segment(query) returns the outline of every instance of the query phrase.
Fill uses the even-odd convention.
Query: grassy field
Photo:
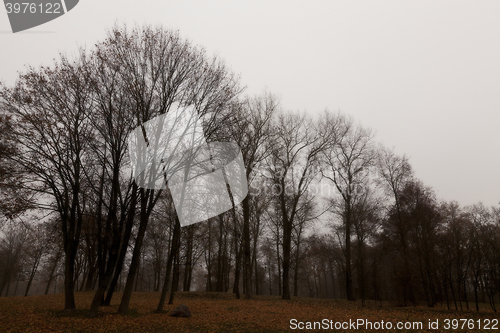
[[[487,320],[500,317],[484,304],[480,312],[470,311],[457,312],[438,307],[431,309],[423,306],[402,308],[373,302],[369,302],[362,308],[360,302],[349,302],[342,300],[322,300],[306,298],[295,298],[290,301],[283,301],[277,297],[267,296],[258,296],[251,300],[236,300],[232,294],[194,292],[196,293],[177,293],[174,305],[168,305],[164,308],[169,311],[181,303],[186,304],[192,312],[192,318],[176,318],[168,316],[168,312],[158,314],[154,312],[159,299],[159,293],[134,293],[131,301],[129,314],[125,316],[116,314],[121,295],[117,293],[110,307],[101,307],[99,317],[91,319],[87,315],[93,293],[76,293],[77,311],[73,313],[61,312],[64,302],[63,295],[56,295],[0,298],[0,332],[280,332],[303,331],[299,329],[291,330],[290,320],[295,318],[299,322],[310,322],[326,320],[336,322],[346,322],[364,319],[380,325],[382,320],[393,324],[393,329],[378,329],[377,332],[403,331],[464,332],[491,332],[500,331],[500,325],[495,329],[477,329],[480,323],[483,327]],[[474,329],[464,328],[460,329],[463,322],[459,322],[459,329],[444,329],[447,319],[474,319]],[[423,329],[398,330],[395,325],[399,322],[422,322]],[[439,319],[439,330],[428,329],[429,319],[434,322]],[[371,331],[360,325],[356,332]],[[347,329],[333,330],[338,331],[354,331]],[[321,329],[318,331],[327,331],[330,329]]]

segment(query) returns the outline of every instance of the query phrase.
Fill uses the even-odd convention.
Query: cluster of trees
[[[477,206],[462,208],[456,203],[439,202],[432,191],[415,178],[407,158],[376,144],[373,133],[345,115],[326,111],[314,117],[280,110],[276,97],[266,92],[258,97],[243,97],[239,81],[218,58],[209,58],[203,50],[164,28],[115,28],[91,50],[81,50],[74,61],[62,55],[52,67],[29,68],[12,87],[0,86],[1,129],[0,146],[0,182],[2,226],[0,245],[0,294],[8,295],[22,280],[26,296],[35,280],[47,292],[63,276],[66,311],[75,309],[74,291],[95,291],[90,314],[96,316],[99,306],[109,305],[115,291],[123,291],[119,311],[126,314],[133,290],[162,292],[157,311],[161,311],[170,291],[170,304],[177,290],[201,290],[236,293],[236,297],[252,298],[253,294],[275,294],[287,299],[296,296],[389,300],[405,305],[424,301],[430,307],[442,301],[460,308],[471,300],[490,303],[494,310],[500,289],[500,209]],[[237,142],[242,152],[250,194],[234,208],[207,221],[181,228],[168,188],[162,191],[138,187],[131,172],[127,140],[132,130],[158,115],[168,113],[176,105],[194,106],[202,120],[206,140]]]

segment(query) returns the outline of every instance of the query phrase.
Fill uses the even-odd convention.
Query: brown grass
[[[279,297],[259,296],[252,300],[236,300],[232,294],[216,293],[177,293],[174,305],[166,305],[165,310],[169,311],[181,303],[187,304],[192,313],[192,318],[176,318],[168,316],[168,312],[158,314],[154,312],[159,299],[159,293],[133,293],[128,316],[123,316],[116,313],[121,296],[118,292],[110,307],[101,307],[99,317],[90,319],[87,312],[94,293],[76,293],[76,299],[78,311],[71,313],[62,311],[64,300],[63,295],[56,295],[0,298],[0,332],[7,332],[289,332],[291,318],[301,321],[320,321],[326,319],[343,322],[351,320],[364,319],[374,322],[387,321],[395,322],[417,321],[422,322],[426,331],[429,319],[433,320],[440,319],[440,330],[436,331],[449,332],[453,330],[443,330],[443,320],[464,318],[478,320],[498,318],[498,314],[494,313],[484,305],[480,312],[470,311],[457,312],[438,307],[431,309],[423,306],[402,308],[385,304],[381,307],[376,302],[368,302],[364,308],[359,302],[349,302],[342,300],[324,300],[305,298],[295,298],[290,301],[282,301]],[[483,330],[490,333],[496,330]],[[457,331],[472,331],[466,329]],[[360,328],[357,332],[365,331]]]

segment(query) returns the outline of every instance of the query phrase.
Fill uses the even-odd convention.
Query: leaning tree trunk
[[[24,294],[25,298],[27,296],[31,286],[33,280],[35,275],[40,261],[41,255],[39,257],[38,253],[35,259],[35,262],[30,273],[29,280]]]
[[[59,262],[62,252],[61,248],[57,253],[54,263],[51,269],[49,277],[46,288],[44,294],[45,295],[47,295],[49,291],[50,286],[53,280],[55,271]]]
[[[124,315],[127,313],[134,285],[135,278],[138,271],[140,261],[141,249],[143,240],[149,219],[149,215],[147,211],[147,207],[149,195],[153,195],[152,191],[150,190],[145,191],[142,187],[140,191],[141,201],[141,212],[140,223],[132,259],[129,270],[125,287],[120,305],[118,311],[119,313]]]
[[[119,256],[116,265],[113,278],[109,286],[106,297],[102,305],[105,306],[109,306],[114,292],[118,283],[123,267],[124,260],[127,253],[129,240],[131,235],[135,214],[136,209],[137,197],[137,191],[138,187],[135,181],[133,184],[131,202],[130,201],[129,211],[125,227],[123,239],[121,245]]]
[[[170,275],[174,257],[180,242],[180,224],[177,216],[175,219],[175,223],[169,256],[168,258],[166,272],[164,282],[159,303],[156,312],[162,312],[163,310],[170,281]]]

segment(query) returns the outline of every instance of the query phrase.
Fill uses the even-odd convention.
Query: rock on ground
[[[170,312],[170,316],[177,317],[191,317],[191,313],[187,306],[183,304],[181,304]]]

